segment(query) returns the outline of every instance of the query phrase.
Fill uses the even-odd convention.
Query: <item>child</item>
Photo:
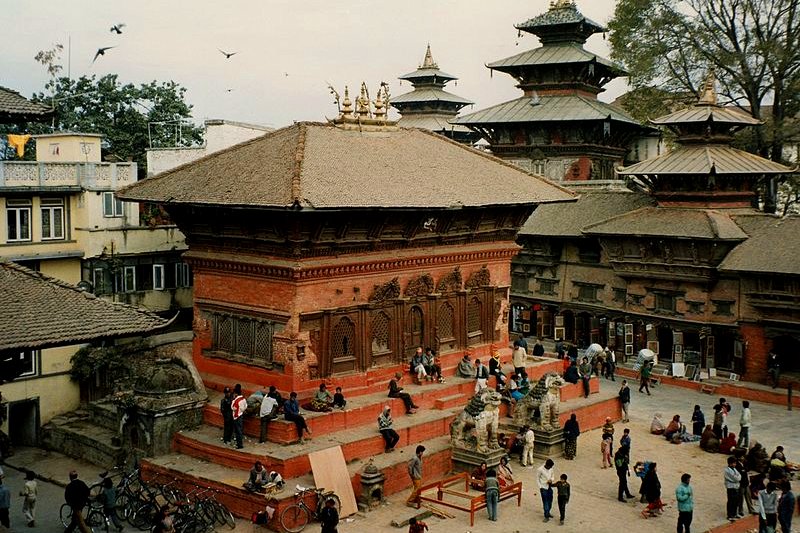
[[[409,519],[409,528],[408,533],[423,533],[429,529],[426,523],[418,520],[414,517]]]
[[[499,497],[499,484],[496,473],[494,469],[489,469],[486,474],[486,477],[484,481],[486,504],[490,522],[491,521],[497,521]]]
[[[26,481],[20,494],[23,498],[23,513],[27,521],[28,527],[35,527],[35,515],[36,501],[38,493],[38,486],[35,477],[35,472],[28,470],[25,477]]]
[[[328,498],[325,503],[325,506],[318,517],[321,524],[321,533],[337,533],[338,531],[339,515],[335,505],[333,498]]]
[[[336,387],[333,402],[333,407],[342,410],[344,410],[347,402],[344,397],[342,393],[342,387]]]
[[[611,445],[613,437],[611,434],[604,434],[601,442],[602,464],[602,468],[604,469],[612,466],[611,451],[612,447]]]
[[[560,515],[560,525],[564,525],[566,506],[570,497],[570,486],[567,480],[568,476],[565,474],[561,474],[559,481],[555,483],[557,491],[557,503]]]
[[[120,522],[116,512],[117,500],[116,490],[110,477],[106,477],[103,481],[102,490],[97,500],[103,505],[103,512],[112,522],[119,532],[123,530],[123,526]]]

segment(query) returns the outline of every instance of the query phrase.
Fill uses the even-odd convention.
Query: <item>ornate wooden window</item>
[[[482,311],[482,302],[477,296],[473,296],[468,303],[467,308],[467,332],[468,344],[471,345],[480,344],[482,341],[482,327],[481,323]]]
[[[456,348],[458,344],[455,337],[455,314],[453,306],[449,302],[444,302],[440,307],[438,311],[437,324],[437,333],[439,344],[439,350],[444,351],[448,351]]]
[[[249,363],[268,366],[272,364],[273,354],[273,337],[276,326],[274,321],[252,317],[245,317],[213,312],[211,316],[212,332],[212,351],[224,353],[234,359]]]
[[[348,359],[354,358],[355,348],[355,325],[348,317],[341,317],[332,332],[331,349],[331,354],[335,364],[337,360]]]
[[[379,311],[374,317],[371,324],[371,329],[372,337],[371,348],[373,356],[379,356],[391,354],[391,341],[390,318],[385,312]]]

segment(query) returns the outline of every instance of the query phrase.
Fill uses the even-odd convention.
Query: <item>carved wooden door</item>
[[[417,347],[424,346],[424,317],[422,309],[418,306],[413,306],[409,311],[406,325],[408,342],[404,349],[408,360],[414,355]]]

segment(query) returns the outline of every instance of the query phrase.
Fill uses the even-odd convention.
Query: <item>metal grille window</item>
[[[438,324],[438,335],[440,339],[450,339],[454,337],[454,311],[452,306],[448,303],[444,303],[439,309]]]
[[[469,302],[467,306],[467,329],[468,343],[471,345],[478,344],[482,341],[481,320],[481,310],[482,304],[479,298],[473,297]]]
[[[334,359],[345,358],[349,358],[354,356],[355,326],[353,322],[346,317],[342,317],[336,325],[333,330],[332,338],[331,353]]]
[[[387,314],[383,312],[379,312],[373,319],[371,324],[372,338],[372,354],[384,354],[390,352],[390,320]]]
[[[213,319],[213,335],[212,346],[213,350],[238,356],[255,363],[271,363],[273,355],[273,337],[275,330],[275,322],[254,318],[233,316],[222,314],[214,314]]]

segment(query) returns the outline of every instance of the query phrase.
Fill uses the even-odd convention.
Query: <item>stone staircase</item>
[[[84,408],[55,417],[42,427],[42,446],[47,449],[54,450],[72,457],[79,457],[98,465],[108,468],[125,463],[128,458],[126,450],[120,447],[116,406],[106,399],[88,403]]]

